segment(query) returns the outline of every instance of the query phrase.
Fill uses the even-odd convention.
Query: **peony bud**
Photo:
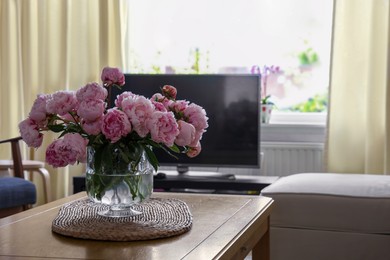
[[[166,98],[175,100],[176,98],[177,92],[176,88],[170,85],[165,85],[164,87],[163,85],[162,92],[163,94]]]
[[[197,156],[201,151],[201,145],[198,141],[198,144],[194,147],[189,147],[189,148],[186,154],[188,157],[193,158]]]

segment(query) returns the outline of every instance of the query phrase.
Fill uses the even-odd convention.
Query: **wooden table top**
[[[146,241],[126,242],[115,242],[78,239],[62,236],[51,231],[52,220],[56,217],[61,206],[65,203],[83,198],[87,195],[83,192],[29,210],[0,220],[0,258],[24,258],[45,259],[49,258],[60,259],[181,259],[207,259],[220,258],[231,259],[237,257],[243,258],[267,231],[270,211],[272,206],[272,199],[260,196],[226,195],[167,193],[154,192],[153,197],[168,198],[176,198],[186,202],[193,216],[193,225],[191,230],[185,234],[173,237]]]

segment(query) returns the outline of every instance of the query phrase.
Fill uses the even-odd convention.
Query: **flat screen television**
[[[125,74],[125,86],[120,90],[113,87],[111,96],[114,100],[117,95],[124,91],[129,91],[149,98],[155,93],[161,93],[161,88],[165,85],[173,85],[177,90],[177,99],[185,99],[201,106],[206,110],[209,126],[201,141],[202,151],[196,158],[189,158],[184,154],[175,159],[164,152],[155,150],[160,166],[177,166],[178,172],[183,173],[190,167],[219,167],[260,168],[260,79],[259,75],[213,74],[202,75],[182,74]]]

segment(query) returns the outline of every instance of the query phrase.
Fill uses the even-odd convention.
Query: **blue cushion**
[[[7,208],[16,207],[29,204],[34,204],[36,201],[36,189],[35,185],[31,182],[21,178],[11,177],[0,177],[0,209]]]

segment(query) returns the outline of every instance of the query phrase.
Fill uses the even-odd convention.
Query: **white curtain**
[[[327,172],[389,174],[390,170],[390,101],[389,26],[389,0],[335,0],[335,17],[331,77],[329,117],[328,116]]]
[[[45,0],[28,1],[24,0],[0,0],[0,85],[1,89],[0,104],[0,139],[18,136],[18,123],[27,116],[38,93],[52,93],[59,90],[75,90],[91,81],[100,82],[100,73],[103,67],[107,66],[124,67],[124,46],[127,20],[127,3],[123,0],[63,0],[59,1]],[[82,166],[73,166],[63,169],[55,169],[47,167],[51,174],[53,197],[58,198],[65,196],[72,190],[72,176],[82,173]],[[43,145],[33,153],[35,158],[44,161],[45,148],[57,136],[50,134],[46,134]],[[0,144],[0,158],[10,158],[9,147]]]

